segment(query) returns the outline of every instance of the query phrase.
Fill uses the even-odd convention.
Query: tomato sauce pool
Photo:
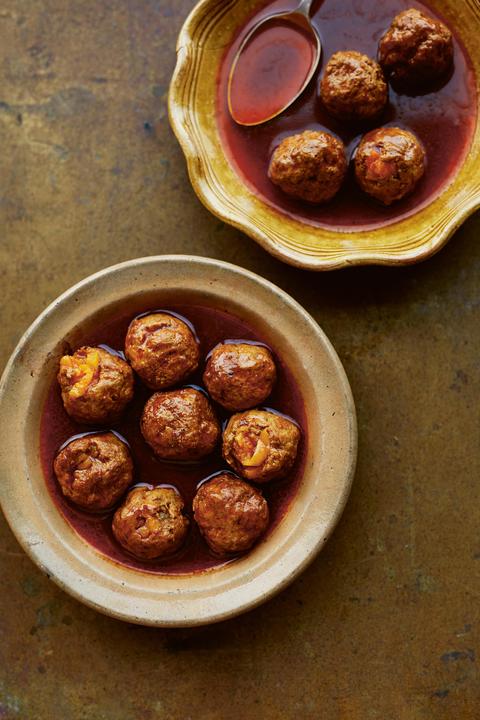
[[[112,511],[101,514],[88,513],[77,508],[63,497],[53,471],[53,462],[59,447],[74,435],[98,429],[77,424],[64,411],[58,384],[55,378],[50,387],[42,413],[40,432],[40,448],[42,465],[47,487],[56,505],[67,521],[83,539],[114,561],[143,571],[162,574],[184,574],[206,570],[233,561],[219,558],[212,554],[201,536],[192,516],[192,502],[198,484],[208,476],[228,468],[221,455],[220,447],[203,461],[190,464],[165,462],[157,460],[140,433],[140,419],[145,402],[152,393],[136,377],[135,396],[120,422],[110,428],[121,434],[129,443],[134,463],[135,475],[134,484],[171,485],[179,490],[185,502],[186,512],[190,519],[190,528],[187,542],[175,556],[159,561],[138,561],[116,542],[111,529]],[[260,486],[269,505],[270,523],[267,534],[280,522],[300,484],[305,461],[306,443],[306,422],[302,397],[290,369],[272,347],[278,375],[272,395],[266,400],[266,405],[295,419],[302,428],[302,439],[294,468],[286,479]],[[238,318],[219,310],[203,306],[178,304],[167,309],[185,317],[193,324],[199,339],[202,359],[221,340],[237,338],[249,341],[264,342],[254,329]],[[81,338],[78,345],[106,345],[121,352],[132,314],[122,313],[103,324],[100,329]],[[202,362],[198,371],[187,383],[202,386]],[[223,422],[232,414],[215,405],[219,421]]]
[[[279,212],[313,226],[344,230],[373,228],[390,224],[409,216],[434,200],[460,167],[470,147],[476,125],[477,92],[473,67],[463,46],[454,33],[455,69],[449,81],[435,92],[415,97],[398,94],[390,87],[390,104],[383,117],[372,125],[361,128],[342,124],[328,115],[318,99],[318,81],[324,67],[333,53],[342,50],[356,50],[376,59],[379,41],[395,15],[408,8],[415,7],[446,22],[426,4],[404,0],[325,0],[317,2],[313,7],[312,20],[321,37],[323,49],[320,67],[303,95],[279,117],[259,126],[245,127],[234,122],[228,110],[228,78],[234,57],[244,38],[259,20],[275,12],[293,9],[298,3],[294,0],[276,0],[266,4],[247,22],[225,54],[219,76],[217,102],[217,119],[223,144],[230,162],[252,191]],[[344,186],[332,202],[324,205],[311,205],[288,197],[268,179],[267,170],[272,152],[285,137],[309,129],[330,131],[344,140],[350,160],[361,137],[366,131],[383,125],[395,125],[412,130],[423,141],[428,157],[428,167],[425,175],[411,196],[388,208],[382,206],[362,192],[356,185],[351,168]],[[244,108],[256,107],[260,114],[263,98],[269,97],[265,89],[267,75],[261,75],[242,87]],[[290,63],[292,48],[290,44],[285,51]],[[274,55],[282,54],[278,45]],[[304,67],[304,55],[299,66]]]

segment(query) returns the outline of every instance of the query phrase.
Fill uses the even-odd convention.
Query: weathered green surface
[[[402,270],[363,269],[321,276],[289,268],[272,259],[247,238],[217,221],[198,203],[188,183],[183,158],[167,124],[165,96],[174,61],[174,40],[192,0],[43,0],[5,0],[0,7],[0,181],[1,367],[25,328],[49,301],[77,280],[112,263],[143,255],[177,252],[202,254],[229,260],[263,274],[292,294],[317,318],[335,344],[349,374],[358,409],[361,454],[354,489],[342,522],[322,555],[290,589],[260,609],[223,625],[196,630],[158,631],[125,625],[96,614],[59,591],[24,555],[2,519],[0,523],[0,718],[38,720],[427,720],[467,720],[480,717],[480,533],[479,390],[480,360],[480,216],[470,220],[441,254],[426,264]]]

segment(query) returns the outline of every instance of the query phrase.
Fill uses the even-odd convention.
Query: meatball
[[[161,390],[182,382],[197,369],[199,360],[199,348],[198,343],[192,331],[187,324],[175,316],[159,312],[134,319],[128,329],[125,342],[125,353],[133,368],[148,387],[155,390]]]
[[[331,115],[341,120],[356,120],[365,121],[377,117],[384,109],[388,100],[388,87],[381,68],[379,64],[367,56],[355,51],[336,52],[330,59],[326,67],[320,86],[320,93],[323,104]]]
[[[341,140],[326,132],[308,130],[302,133],[285,138],[276,149],[272,156],[268,172],[269,177],[272,182],[280,187],[282,191],[291,196],[312,203],[324,203],[332,199],[340,189],[347,171],[347,162],[345,148]]]
[[[128,446],[111,432],[86,435],[73,440],[59,451],[54,461],[54,472],[64,496],[80,507],[90,511],[100,511],[110,508],[117,502],[132,483],[133,471],[133,464]]]
[[[223,437],[223,456],[230,466],[241,476],[258,483],[262,483],[284,477],[291,469],[296,458],[300,436],[300,429],[295,423],[284,416],[267,411],[259,410],[252,410],[232,416],[225,429]]]
[[[179,390],[155,393],[146,403],[141,420],[141,429],[143,436],[158,457],[165,460],[186,461],[199,459],[212,452],[220,437],[220,426],[208,399],[201,391],[189,387]]]
[[[397,15],[388,30],[381,39],[379,45],[378,59],[386,74],[396,85],[415,88],[439,80],[447,75],[453,64],[454,50],[452,34],[448,28],[441,22],[428,16],[416,9],[409,9]]]
[[[208,359],[203,377],[204,383],[212,398],[226,409],[236,411],[253,407],[263,402],[270,394],[276,378],[276,369],[270,350],[264,346],[245,343],[226,343],[215,346]]]
[[[63,356],[60,361],[58,376],[64,406],[67,413],[79,423],[94,424],[105,424],[117,420],[128,403],[132,400],[134,391],[134,380],[132,370],[126,361],[102,348],[85,346],[80,348],[72,355]]]
[[[412,191],[425,172],[426,162],[426,155],[422,144],[413,133],[399,128],[387,127],[373,131],[365,136],[358,147],[355,158],[355,172],[357,181],[363,190],[387,206],[403,198]]]
[[[120,544],[133,555],[141,559],[150,560],[171,555],[183,545],[189,528],[189,519],[183,514],[184,504],[183,499],[177,491],[172,488],[162,487],[136,487],[129,493],[124,503],[118,508],[113,517],[112,528],[115,537]]]
[[[269,519],[269,512],[267,503],[260,491],[254,488],[244,481],[228,473],[222,473],[200,486],[193,500],[194,517],[207,543],[214,552],[220,555],[236,554],[248,550],[264,532],[267,527]]]

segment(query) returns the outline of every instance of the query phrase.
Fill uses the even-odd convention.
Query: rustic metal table
[[[0,718],[38,720],[225,720],[443,720],[479,718],[480,712],[480,537],[479,533],[480,473],[478,397],[480,389],[480,215],[470,219],[441,254],[425,264],[404,269],[365,268],[324,275],[293,269],[272,259],[249,239],[215,219],[197,201],[187,179],[184,159],[167,123],[166,94],[175,58],[175,38],[193,0],[80,0],[4,0],[0,9],[0,148],[0,271],[2,294],[0,314],[0,368],[4,365],[18,338],[43,307],[71,284],[105,266],[137,256],[181,252],[227,259],[265,276],[289,292],[315,316],[333,342],[348,372],[357,405],[359,425],[359,464],[351,498],[340,525],[323,553],[294,585],[263,607],[222,625],[190,630],[163,631],[131,626],[101,616],[70,598],[44,577],[20,549],[4,520],[0,520]]]

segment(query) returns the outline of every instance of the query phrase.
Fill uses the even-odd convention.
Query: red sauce
[[[305,84],[315,57],[315,47],[310,36],[293,23],[280,20],[274,20],[261,26],[249,40],[241,52],[232,77],[230,98],[232,114],[237,122],[246,125],[264,121],[277,114],[294,98]],[[250,92],[253,86],[255,93]]]
[[[314,78],[300,99],[280,116],[263,125],[252,127],[241,127],[231,119],[227,104],[228,75],[236,52],[246,34],[262,18],[271,13],[295,8],[296,0],[276,0],[267,4],[248,21],[225,54],[219,77],[217,104],[220,133],[230,162],[249,187],[267,203],[283,214],[314,226],[338,229],[368,229],[393,223],[411,215],[434,200],[459,169],[470,147],[476,125],[477,109],[477,93],[474,71],[465,49],[455,36],[455,69],[449,81],[437,92],[415,97],[400,95],[390,88],[390,104],[383,119],[373,126],[397,125],[411,130],[419,136],[428,154],[427,172],[412,195],[389,208],[385,208],[358,189],[351,172],[340,192],[331,203],[321,206],[314,206],[290,198],[268,180],[267,171],[271,153],[284,137],[308,129],[327,130],[342,138],[350,159],[362,134],[373,127],[357,128],[345,126],[331,118],[320,104],[318,97],[318,81],[322,68],[335,51],[352,49],[376,58],[379,40],[397,13],[410,7],[416,7],[445,22],[439,15],[424,4],[407,0],[341,0],[325,0],[315,6],[312,18],[321,38],[323,47],[322,62]],[[250,105],[263,93],[264,79],[252,84]]]
[[[192,502],[198,483],[219,470],[228,469],[219,449],[203,461],[195,464],[168,463],[157,460],[145,442],[140,432],[139,421],[145,402],[152,393],[136,379],[135,399],[121,421],[112,428],[123,436],[130,445],[135,466],[135,484],[171,485],[177,488],[183,496],[191,523],[188,540],[180,552],[166,560],[145,563],[137,560],[124,551],[114,539],[111,528],[112,511],[101,515],[93,515],[76,508],[63,497],[53,472],[53,460],[60,446],[72,436],[93,429],[76,423],[65,413],[57,381],[53,380],[46,399],[41,419],[40,438],[41,460],[47,487],[60,512],[81,537],[113,561],[148,572],[168,574],[182,574],[206,570],[224,564],[225,560],[214,556],[209,550],[192,518]],[[278,372],[278,379],[272,395],[267,400],[268,406],[293,417],[303,428],[303,437],[294,469],[288,478],[261,487],[269,504],[271,521],[268,532],[280,522],[300,484],[305,460],[306,434],[306,422],[302,397],[290,369],[272,347]],[[167,307],[192,321],[199,338],[202,357],[206,356],[213,346],[227,338],[242,338],[252,341],[265,341],[243,321],[225,312],[208,307],[181,304]],[[101,324],[98,330],[79,336],[78,346],[106,344],[112,348],[122,350],[127,329],[132,317],[132,312],[120,314]],[[203,366],[199,370],[188,382],[201,386]],[[218,417],[223,422],[230,416],[227,412],[216,405]]]

